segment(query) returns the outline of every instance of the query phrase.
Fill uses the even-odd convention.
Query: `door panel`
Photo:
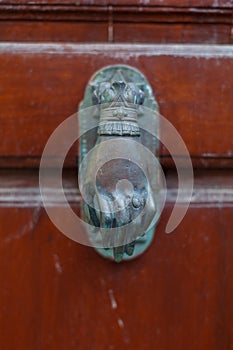
[[[232,231],[233,197],[232,88],[233,84],[232,3],[228,0],[181,0],[96,0],[33,0],[11,0],[0,2],[0,267],[0,349],[77,350],[112,350],[116,349],[163,350],[227,350],[233,348],[233,267],[232,258],[233,244]],[[92,248],[81,245],[65,237],[50,221],[43,207],[39,186],[39,170],[40,158],[48,138],[59,124],[76,111],[83,97],[86,84],[94,72],[105,65],[126,64],[136,67],[148,78],[159,104],[160,111],[179,131],[189,150],[194,168],[194,189],[190,207],[184,219],[172,234],[165,234],[165,229],[177,196],[177,176],[173,159],[164,146],[160,146],[159,154],[167,185],[166,204],[152,244],[145,254],[131,262],[116,264],[99,256]],[[67,156],[63,173],[63,185],[67,200],[76,214],[80,216],[80,197],[77,184],[77,164],[78,146],[74,144]],[[57,200],[56,191],[47,192],[50,206],[62,208],[66,205]],[[178,158],[183,159],[183,154],[174,154]],[[51,168],[56,164],[51,157]]]
[[[169,2],[165,1],[158,3],[138,1],[127,1],[102,1],[83,1],[78,4],[74,1],[50,2],[41,6],[40,1],[33,2],[23,1],[10,5],[3,2],[0,3],[0,40],[14,42],[35,42],[103,42],[158,43],[175,43],[228,44],[232,43],[232,6],[223,3],[207,4],[198,0],[189,5],[187,1]]]
[[[1,175],[1,182],[6,187],[17,188],[15,201],[7,202],[1,189],[0,226],[1,237],[0,254],[0,273],[1,277],[0,300],[0,339],[1,349],[62,349],[66,347],[70,349],[111,349],[124,348],[151,349],[155,348],[164,349],[182,349],[230,349],[232,345],[232,315],[233,311],[232,292],[233,284],[232,251],[233,247],[232,228],[232,215],[233,201],[232,197],[226,197],[215,206],[207,188],[214,190],[210,183],[217,183],[224,193],[232,193],[231,173],[227,173],[220,185],[220,175],[214,171],[210,179],[207,173],[196,174],[197,181],[194,192],[199,193],[193,201],[182,223],[171,235],[163,233],[173,205],[174,175],[167,176],[169,186],[168,201],[157,230],[153,244],[143,256],[131,262],[118,264],[103,259],[91,248],[80,245],[67,238],[58,231],[49,220],[36,195],[39,191],[36,182],[36,176],[24,173],[18,174],[17,178]],[[31,189],[25,199],[25,193],[20,191],[24,180],[29,184]],[[67,191],[74,185],[75,180],[72,176],[66,185]],[[78,204],[74,202],[72,206],[78,212]]]
[[[221,8],[232,8],[232,3],[228,0],[223,0],[216,2],[216,0],[206,0],[205,2],[202,0],[193,0],[188,2],[185,0],[162,0],[159,5],[169,7],[169,6],[176,7],[198,7]],[[148,0],[144,1],[140,0],[96,0],[94,5],[98,6],[119,5],[138,6],[144,7],[149,6],[158,6],[157,0]],[[84,5],[89,6],[93,5],[93,0],[79,0],[78,4],[76,0],[50,0],[51,4],[61,5],[63,4],[80,6],[78,5]],[[18,5],[22,4],[26,5],[30,5],[32,4],[30,0],[11,0],[7,2],[7,4]],[[47,1],[43,0],[34,0],[33,4],[46,4],[48,5]],[[6,1],[2,1],[3,5]]]
[[[232,93],[233,77],[232,73],[233,65],[233,51],[231,46],[211,46],[204,49],[202,46],[170,45],[159,46],[153,45],[138,45],[133,48],[129,45],[73,45],[51,44],[0,44],[0,60],[2,89],[2,104],[0,137],[5,139],[0,145],[0,157],[40,157],[46,142],[53,130],[66,118],[77,111],[78,103],[82,100],[85,87],[92,74],[103,66],[122,63],[131,65],[141,70],[148,78],[158,100],[161,114],[171,121],[183,138],[193,158],[211,158],[216,157],[228,159],[228,164],[232,166],[232,135],[233,121],[232,114],[233,104]],[[160,154],[167,157],[168,152],[162,146]],[[197,165],[202,166],[201,159]],[[28,159],[27,165],[32,165]]]
[[[41,213],[39,223],[35,221],[35,209],[10,209],[0,211],[1,217],[12,215],[21,217],[14,226],[10,223],[6,229],[17,233],[32,222],[36,224],[34,230],[25,231],[25,236],[6,241],[1,252],[1,275],[3,279],[1,287],[1,311],[2,349],[48,348],[52,349],[68,347],[72,349],[105,349],[123,347],[136,347],[140,349],[150,349],[155,346],[161,349],[171,349],[175,341],[177,349],[220,349],[224,342],[230,349],[232,336],[232,280],[231,257],[232,243],[230,225],[232,212],[229,208],[220,209],[212,208],[208,209],[190,208],[184,222],[173,236],[168,237],[162,234],[164,217],[161,223],[153,246],[143,257],[130,264],[116,265],[99,258],[92,249],[75,244],[58,233],[48,221],[46,215]],[[225,233],[222,238],[219,234],[220,228]],[[224,238],[229,238],[227,248]],[[223,221],[225,226],[219,228]],[[2,263],[7,261],[7,267]]]

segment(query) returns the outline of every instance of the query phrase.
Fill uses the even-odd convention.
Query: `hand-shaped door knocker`
[[[160,167],[156,154],[158,147],[158,107],[149,84],[144,76],[137,70],[131,67],[122,65],[106,67],[97,72],[90,80],[87,86],[84,98],[79,108],[79,127],[81,131],[79,163],[79,186],[82,198],[82,218],[87,224],[89,238],[95,248],[102,256],[113,259],[117,262],[130,259],[141,254],[150,244],[153,238],[155,227],[160,216]]]

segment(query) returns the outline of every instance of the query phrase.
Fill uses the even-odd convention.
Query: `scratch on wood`
[[[117,322],[119,326],[123,331],[124,336],[123,340],[124,338],[124,343],[128,344],[130,343],[130,339],[129,334],[126,329],[125,326],[125,325],[122,319],[120,317],[119,319],[118,317]]]
[[[124,327],[124,323],[122,319],[120,318],[119,317],[117,321],[120,328],[124,329],[125,325]]]
[[[40,214],[41,207],[39,206],[34,208],[32,218],[24,225],[22,227],[18,232],[14,234],[7,237],[4,241],[5,243],[9,243],[12,241],[20,239],[25,235],[29,233],[32,233],[36,226],[38,222]]]
[[[117,303],[113,293],[113,291],[114,290],[110,289],[108,291],[111,304],[112,309],[116,309],[117,307]]]
[[[56,271],[60,274],[62,274],[63,270],[61,265],[60,263],[59,256],[56,254],[53,255],[55,266]]]

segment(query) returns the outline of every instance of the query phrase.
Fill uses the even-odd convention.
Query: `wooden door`
[[[162,350],[224,350],[233,348],[233,225],[232,216],[233,194],[232,167],[233,93],[232,3],[228,0],[196,0],[190,1],[166,0],[162,1],[118,0],[77,1],[63,0],[41,1],[13,0],[0,3],[0,179],[0,350],[54,349],[109,350],[119,349]],[[41,202],[38,179],[40,158],[47,140],[56,127],[71,114],[75,113],[84,93],[86,84],[93,73],[104,66],[123,63],[136,67],[147,77],[155,93],[162,114],[176,127],[186,144],[192,159],[195,177],[193,198],[187,213],[179,227],[170,235],[165,234],[165,228],[176,198],[177,178],[173,161],[166,148],[161,145],[160,156],[168,187],[167,201],[152,245],[144,255],[131,262],[119,264],[103,259],[92,248],[80,245],[64,236],[50,221]],[[64,169],[64,184],[66,195],[75,211],[79,213],[76,160],[77,152],[75,146],[66,158]],[[55,195],[50,194],[51,205],[57,206]]]

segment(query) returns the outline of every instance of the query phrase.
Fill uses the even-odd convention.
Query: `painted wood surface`
[[[233,4],[223,1],[163,1],[113,1],[14,1],[0,2],[0,41],[33,42],[117,42],[142,43],[176,43],[231,44],[233,39],[232,32],[232,18]]]
[[[201,167],[201,159],[220,158],[226,162],[228,167],[232,165],[232,136],[233,120],[232,116],[233,104],[232,93],[233,77],[232,73],[233,65],[233,50],[231,46],[175,45],[132,45],[64,44],[9,44],[0,44],[1,96],[1,109],[0,116],[1,122],[0,137],[3,141],[0,145],[0,158],[5,165],[5,156],[14,166],[14,158],[17,162],[19,157],[26,159],[27,166],[32,166],[35,159],[39,159],[48,138],[57,126],[70,115],[76,112],[79,103],[83,97],[85,86],[94,72],[104,66],[112,64],[128,64],[139,69],[149,80],[159,104],[161,114],[167,118],[176,128],[185,142],[191,155]],[[163,146],[159,154],[166,157],[168,153]],[[77,150],[76,148],[72,159],[69,164],[75,166],[75,157]]]
[[[113,350],[117,349],[160,350],[227,350],[233,348],[233,270],[232,266],[233,162],[232,152],[233,108],[232,88],[233,82],[232,15],[232,0],[51,0],[1,0],[0,6],[0,249],[0,350],[37,350]],[[194,191],[190,207],[183,221],[173,234],[167,236],[164,231],[177,194],[177,182],[173,161],[164,147],[160,147],[160,159],[164,169],[168,188],[166,205],[152,246],[142,257],[129,263],[118,265],[99,257],[93,249],[75,243],[60,233],[50,221],[42,205],[38,183],[38,170],[41,154],[48,138],[59,123],[75,112],[82,98],[87,81],[95,71],[106,65],[122,63],[134,66],[147,76],[154,90],[162,114],[172,122],[183,138],[191,154],[195,172]],[[74,146],[66,158],[63,183],[68,200],[75,212],[79,213],[79,195],[77,187],[77,145]],[[64,203],[58,202],[56,194],[52,190],[49,194],[50,205],[62,207]]]
[[[74,0],[50,0],[49,3],[61,5],[64,4],[80,6],[81,5],[88,5],[86,6],[93,5],[103,6],[112,5],[119,5],[150,6],[157,6],[192,7],[200,7],[227,8],[232,8],[232,4],[231,0],[193,0],[189,1],[185,0],[125,0],[94,0],[96,1],[90,0],[79,0],[78,2]],[[11,4],[15,5],[22,4],[28,5],[41,4],[48,4],[47,0],[32,0],[34,1],[28,0],[2,0],[1,3],[4,4]]]
[[[12,198],[11,205],[5,200],[0,201],[0,276],[1,280],[0,297],[0,343],[3,350],[14,349],[88,349],[104,350],[115,349],[133,349],[148,350],[156,348],[167,350],[172,349],[186,350],[207,349],[219,350],[232,348],[233,322],[232,282],[233,278],[232,257],[233,242],[232,235],[232,214],[233,196],[232,175],[213,172],[211,178],[208,173],[196,174],[196,190],[202,188],[204,203],[193,202],[180,226],[170,235],[163,233],[173,204],[172,200],[167,204],[158,227],[153,244],[143,256],[134,261],[119,265],[103,259],[92,249],[71,241],[60,233],[49,220],[37,197],[33,203],[30,200],[32,193],[28,191],[28,201],[24,197],[24,207]],[[9,174],[2,172],[0,194],[4,188],[17,188],[16,197],[26,193],[26,187],[37,189],[36,177],[29,173]],[[226,192],[231,192],[231,200],[223,199],[214,205],[204,188],[214,191],[212,184]],[[170,192],[174,187],[173,174],[168,179]],[[73,201],[73,209],[78,211],[78,204]],[[73,174],[66,184],[73,183]]]

